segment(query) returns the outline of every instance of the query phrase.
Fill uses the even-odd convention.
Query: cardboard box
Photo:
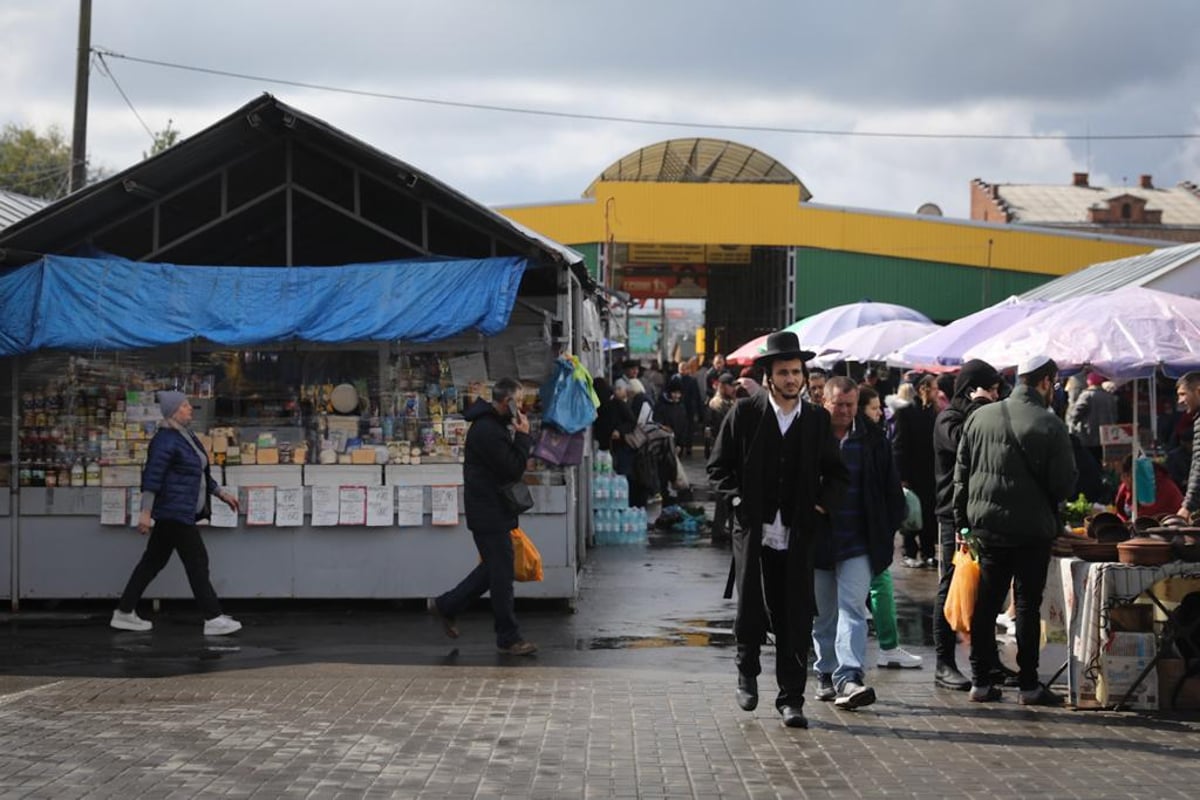
[[[350,451],[351,464],[364,465],[376,463],[376,454],[373,447],[364,447]]]
[[[279,453],[278,448],[272,447],[266,448],[258,448],[256,454],[256,463],[260,465],[275,465],[279,464]]]
[[[1141,673],[1154,659],[1156,652],[1156,639],[1154,633],[1114,632],[1108,645],[1101,654],[1100,663],[1101,669],[1096,688],[1096,696],[1101,705],[1110,706],[1122,700],[1127,692]],[[1141,710],[1157,710],[1159,706],[1158,675],[1156,670],[1151,670],[1141,682],[1126,707]]]
[[[1157,665],[1157,675],[1160,694],[1160,709],[1165,710],[1200,710],[1200,668],[1184,681],[1185,661],[1179,658],[1162,658]],[[1175,695],[1177,686],[1179,694]]]

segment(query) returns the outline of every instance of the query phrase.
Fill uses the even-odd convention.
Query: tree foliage
[[[153,134],[153,142],[150,151],[143,151],[143,158],[149,158],[162,152],[176,144],[180,136],[180,132],[172,127],[173,121],[169,118],[166,127],[160,131]]]
[[[71,148],[61,129],[52,125],[41,135],[32,127],[8,123],[0,132],[0,188],[29,196],[53,200],[66,196],[69,186],[69,176],[71,164]]]

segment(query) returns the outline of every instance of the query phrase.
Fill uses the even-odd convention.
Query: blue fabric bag
[[[917,495],[913,491],[904,486],[903,491],[906,511],[905,516],[901,523],[901,530],[906,531],[920,531],[923,527],[923,515],[920,501]]]
[[[595,397],[587,371],[573,359],[563,356],[556,359],[554,371],[542,388],[543,424],[549,424],[568,434],[574,434],[584,430],[592,424],[597,416]]]

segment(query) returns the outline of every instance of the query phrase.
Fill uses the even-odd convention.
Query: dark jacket
[[[895,550],[895,534],[906,513],[906,506],[900,479],[894,463],[890,444],[881,426],[872,423],[862,414],[856,418],[852,436],[860,436],[862,441],[861,486],[862,515],[866,524],[868,555],[873,576],[878,575],[891,566]],[[832,537],[817,544],[815,567],[822,569],[833,569],[835,565]]]
[[[954,508],[956,528],[968,524],[986,546],[1018,546],[1050,543],[1061,532],[1057,517],[1057,504],[1069,497],[1076,484],[1077,471],[1066,425],[1047,408],[1041,396],[1031,387],[1019,385],[1008,399],[981,407],[966,421],[959,446],[955,474]]]
[[[156,522],[166,520],[191,525],[210,516],[210,503],[206,502],[202,510],[197,513],[196,508],[201,484],[206,487],[208,496],[218,493],[221,487],[212,479],[207,458],[201,458],[185,437],[192,437],[200,451],[205,450],[193,434],[169,427],[164,427],[156,432],[149,445],[146,463],[142,471],[141,490],[156,494],[151,515]]]
[[[1078,435],[1082,444],[1086,447],[1100,447],[1100,427],[1118,423],[1118,397],[1097,386],[1090,386],[1081,393],[1078,399],[1068,412],[1067,419],[1069,430]]]
[[[935,415],[933,408],[922,407],[916,403],[901,403],[896,404],[892,423],[894,431],[892,442],[893,454],[901,480],[920,496],[932,499],[935,491],[935,468],[933,442]]]
[[[934,426],[933,441],[935,465],[936,500],[936,516],[938,520],[953,525],[954,517],[953,497],[954,491],[954,474],[958,446],[961,436],[962,428],[968,417],[980,408],[988,404],[988,400],[971,400],[964,396],[956,396],[948,407],[937,415]]]
[[[653,409],[653,420],[658,423],[671,429],[675,437],[675,443],[677,447],[682,445],[690,430],[690,420],[684,401],[672,401],[669,394],[665,393]]]
[[[723,421],[707,465],[708,476],[720,502],[729,503],[735,498],[742,500],[735,510],[736,523],[733,534],[734,573],[738,599],[734,627],[736,641],[759,644],[770,626],[762,596],[760,561],[762,534],[764,503],[763,476],[767,444],[764,426],[778,426],[766,391],[738,401]],[[794,441],[796,470],[783,478],[794,508],[787,560],[788,582],[787,601],[789,617],[794,620],[814,613],[813,560],[816,540],[830,535],[830,515],[817,512],[817,504],[828,511],[837,507],[843,498],[849,479],[832,432],[830,418],[825,410],[802,401],[801,412],[793,425],[800,427]]]
[[[508,419],[502,418],[491,403],[479,399],[463,415],[471,424],[466,437],[463,472],[464,480],[464,497],[467,527],[473,532],[508,532],[518,526],[518,517],[509,511],[501,496],[502,487],[522,479],[533,441],[528,434],[510,432]]]
[[[614,442],[612,435],[614,431],[624,435],[631,433],[635,426],[635,419],[628,404],[616,398],[611,389],[606,388],[602,391],[597,388],[597,393],[601,403],[597,411],[597,417],[593,424],[593,431],[598,447],[602,450],[609,450]]]

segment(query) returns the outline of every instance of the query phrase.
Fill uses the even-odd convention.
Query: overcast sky
[[[140,58],[357,90],[549,111],[713,124],[869,132],[1110,135],[1200,133],[1200,5],[1196,0],[919,0],[772,1],[644,0],[368,1],[95,0],[92,45]],[[110,58],[107,63],[151,131],[171,121],[185,135],[195,134],[264,90],[430,173],[488,205],[576,199],[598,172],[628,152],[663,139],[702,136],[736,140],[778,158],[807,184],[816,202],[906,212],[933,201],[951,216],[969,216],[969,181],[1066,184],[1074,171],[1089,171],[1094,185],[1121,185],[1149,172],[1160,187],[1200,178],[1200,139],[1112,141],[975,141],[894,139],[663,126],[535,116],[378,99],[190,72]],[[78,0],[0,0],[0,123],[72,126]],[[92,69],[89,125],[89,162],[116,172],[141,158],[151,139],[106,75]]]

